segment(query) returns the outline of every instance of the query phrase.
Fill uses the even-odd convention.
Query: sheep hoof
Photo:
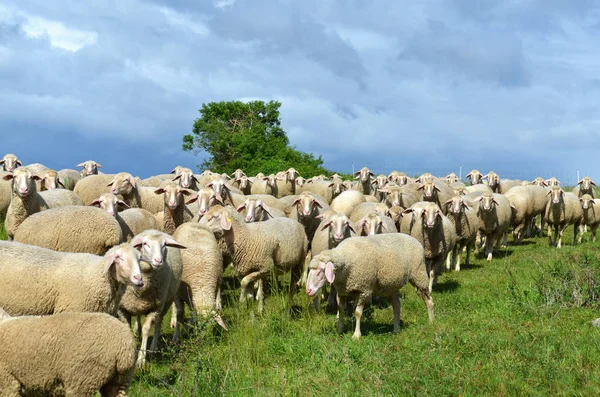
[[[360,339],[361,335],[360,333],[354,333],[352,337],[353,340],[357,340]]]
[[[487,256],[487,261],[491,261],[492,259],[492,253],[489,253]]]

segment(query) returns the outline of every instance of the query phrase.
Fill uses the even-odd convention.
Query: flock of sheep
[[[140,180],[129,173],[103,174],[97,170],[103,166],[91,160],[78,165],[84,170],[52,170],[40,164],[22,165],[16,156],[8,154],[0,162],[0,218],[4,218],[8,241],[0,241],[0,397],[44,393],[88,396],[99,390],[103,396],[126,396],[135,366],[144,366],[147,351],[156,351],[163,318],[172,306],[170,325],[175,329],[173,342],[180,340],[185,304],[198,315],[213,317],[221,326],[221,286],[224,268],[231,264],[241,279],[240,302],[256,300],[259,313],[264,307],[265,284],[272,275],[290,273],[290,303],[299,285],[314,299],[314,309],[319,310],[321,297],[338,313],[338,331],[343,333],[345,304],[353,299],[356,322],[353,338],[361,337],[361,313],[375,295],[391,298],[396,333],[400,326],[399,289],[409,281],[425,302],[430,322],[435,319],[431,293],[443,268],[460,270],[461,254],[466,251],[467,265],[472,251],[482,249],[489,261],[511,230],[515,241],[542,233],[547,224],[549,243],[560,248],[565,227],[575,225],[574,245],[588,226],[594,237],[600,221],[591,178],[583,178],[573,192],[564,192],[558,180],[538,178],[532,182],[500,179],[493,171],[485,175],[474,169],[468,175],[468,187],[454,174],[439,178],[427,173],[413,179],[400,172],[376,176],[365,167],[356,173],[354,181],[344,181],[337,175],[303,179],[293,167],[277,174],[248,176],[240,169],[231,176],[206,171],[199,175],[179,165],[171,173]],[[147,346],[153,324],[154,330],[151,347]],[[133,335],[142,337],[138,347]]]

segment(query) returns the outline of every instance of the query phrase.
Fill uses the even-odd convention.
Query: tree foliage
[[[315,158],[313,154],[301,152],[290,146],[286,132],[282,129],[279,109],[282,103],[275,101],[253,101],[246,103],[239,101],[223,101],[204,104],[200,110],[200,117],[194,121],[192,133],[183,136],[183,150],[197,152],[205,151],[209,156],[199,167],[220,173],[231,173],[239,167],[251,176],[261,171],[265,174],[274,173],[294,166],[305,177],[330,173],[324,168],[321,156]]]

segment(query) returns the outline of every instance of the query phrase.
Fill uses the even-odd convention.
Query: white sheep
[[[262,281],[268,277],[273,270],[280,272],[291,272],[290,293],[290,302],[293,295],[296,284],[300,277],[308,248],[308,241],[302,225],[292,219],[284,218],[273,218],[264,222],[246,223],[233,207],[224,207],[217,205],[209,210],[199,223],[209,227],[214,234],[224,255],[232,259],[234,267],[242,278],[240,302],[244,302],[249,294],[249,286],[254,282],[258,282],[257,300],[259,313],[263,311],[264,299]]]
[[[203,187],[197,192],[191,195],[186,203],[187,209],[194,214],[193,221],[199,221],[207,212],[212,206],[218,204],[225,205],[221,196],[216,193],[212,188],[207,187]]]
[[[81,174],[77,171],[72,169],[62,169],[58,171],[58,175],[59,179],[65,188],[69,190],[74,191],[75,186],[81,178]]]
[[[572,192],[579,197],[581,197],[585,194],[589,194],[593,198],[595,198],[595,194],[593,186],[595,186],[596,185],[594,181],[588,176],[583,177],[578,183],[578,185],[574,188]]]
[[[477,213],[480,220],[480,232],[485,238],[485,253],[488,261],[492,261],[494,245],[499,249],[502,239],[510,226],[512,217],[513,209],[509,201],[504,195],[496,193],[491,193],[487,192],[474,199],[472,202],[477,209]]]
[[[163,195],[164,205],[161,217],[156,217],[161,219],[160,226],[161,230],[169,234],[174,233],[178,226],[193,219],[195,215],[186,206],[183,196],[191,196],[195,194],[191,189],[183,188],[176,182],[172,181],[164,184],[153,192],[158,195]]]
[[[481,183],[482,179],[484,176],[479,170],[475,169],[474,169],[468,173],[465,177],[470,180],[470,184],[472,185],[476,185]]]
[[[106,174],[101,175],[93,175],[87,176],[78,181],[73,190],[81,199],[85,205],[90,205],[93,201],[104,193],[109,193],[110,189],[109,182],[113,181],[114,175]]]
[[[379,234],[386,233],[394,233],[398,232],[395,224],[391,217],[381,214],[377,212],[371,212],[366,215],[357,222],[356,223],[356,229],[359,235],[363,236]]]
[[[81,253],[60,252],[16,242],[0,241],[0,279],[2,283],[0,290],[0,306],[11,315],[43,315],[68,311],[75,312],[100,312],[116,315],[120,301],[128,285],[138,288],[144,285],[139,263],[140,253],[127,242],[114,247],[103,256]],[[23,285],[25,279],[27,283],[26,289]]]
[[[92,160],[88,160],[86,161],[81,163],[76,166],[79,167],[83,167],[81,171],[81,177],[83,178],[92,175],[98,175],[99,173],[98,168],[102,168],[104,167],[100,164]]]
[[[446,215],[450,221],[454,224],[457,236],[457,242],[452,252],[452,261],[447,263],[447,269],[450,270],[450,265],[454,265],[456,271],[460,271],[460,256],[463,249],[466,249],[466,265],[470,265],[470,254],[476,243],[477,233],[479,229],[479,219],[475,210],[464,200],[463,196],[455,196],[445,203],[446,211]]]
[[[331,209],[335,212],[339,212],[343,213],[347,216],[350,216],[355,207],[360,204],[366,202],[365,195],[358,191],[354,190],[348,190],[343,192],[338,196],[332,200],[331,205]]]
[[[47,170],[47,171],[39,175],[43,178],[39,181],[40,185],[38,190],[41,191],[51,190],[61,188],[67,188],[60,179],[58,172],[51,170]]]
[[[135,341],[128,327],[112,316],[102,313],[60,313],[49,316],[29,316],[13,317],[0,315],[0,395],[5,396],[38,395],[92,396],[98,391],[104,396],[126,396],[133,376],[135,361]]]
[[[138,316],[138,325],[140,325],[139,316],[146,315],[141,332],[142,339],[137,362],[138,367],[143,367],[145,363],[147,350],[147,343],[151,327],[154,323],[154,335],[150,349],[155,353],[160,336],[162,320],[177,295],[182,274],[182,258],[179,250],[187,248],[167,234],[156,230],[149,230],[136,235],[131,241],[131,245],[141,252],[141,268],[144,284],[141,288],[133,289],[127,289],[120,303],[119,314],[130,324],[132,316]]]
[[[536,216],[544,214],[548,202],[547,189],[541,186],[530,185],[526,186],[515,186],[503,194],[509,201],[511,205],[514,209],[512,218],[513,234],[515,241],[521,241],[524,236],[528,235],[533,225],[533,221]],[[542,233],[544,223],[542,218],[542,227],[539,232]]]
[[[130,173],[122,172],[115,175],[108,185],[110,186],[110,193],[122,196],[125,203],[131,208],[142,208],[154,214],[163,211],[164,204],[163,197],[155,193],[156,188],[141,186],[137,186],[135,179]]]
[[[104,255],[110,248],[123,242],[123,233],[118,221],[104,210],[98,208],[82,206],[67,206],[50,209],[34,214],[26,219],[19,227],[14,235],[14,241],[63,252],[69,252],[88,253],[98,255]]]
[[[329,206],[322,197],[307,191],[297,196],[288,196],[291,197],[296,197],[292,202],[290,206],[286,211],[290,219],[298,221],[304,228],[308,241],[311,241],[321,220],[318,216],[331,208]]]
[[[576,244],[579,226],[582,220],[583,214],[582,208],[578,196],[572,192],[566,192],[558,186],[553,186],[547,194],[551,197],[545,212],[545,219],[547,223],[549,244],[561,249],[563,233],[567,226],[574,225],[574,234],[573,245]]]
[[[419,185],[414,183],[414,189],[409,185],[407,184],[400,186],[395,183],[389,183],[378,191],[386,194],[384,202],[389,206],[400,206],[406,208],[411,206],[422,199],[422,195],[418,191]]]
[[[8,174],[3,177],[4,180],[12,180],[12,187],[13,195],[7,211],[5,226],[8,238],[12,239],[19,226],[31,215],[50,208],[55,208],[70,205],[83,205],[82,201],[76,193],[64,189],[47,191],[38,193],[35,182],[41,179],[39,176],[32,174],[27,168],[18,168],[12,174]]]
[[[276,197],[278,198],[296,194],[296,180],[299,175],[298,171],[293,168],[289,168],[289,169],[278,174],[278,178],[276,180],[277,190],[276,188],[277,193]]]
[[[432,178],[425,178],[421,183],[418,190],[422,192],[423,201],[427,201],[437,203],[438,207],[443,208],[443,203],[450,199],[455,195],[454,190],[447,185],[441,180]]]
[[[591,229],[592,237],[592,241],[595,242],[596,240],[596,234],[597,230],[600,225],[600,199],[594,199],[590,194],[585,194],[579,199],[582,207],[582,222],[580,226],[580,233],[578,243],[581,243],[584,231],[584,227],[588,225]]]
[[[428,288],[428,276],[426,271],[423,247],[417,240],[404,234],[395,233],[362,237],[351,237],[341,242],[336,248],[322,252],[311,260],[309,274],[306,287],[306,291],[309,296],[315,296],[326,280],[336,288],[338,296],[338,332],[343,332],[345,304],[346,297],[354,297],[356,301],[355,315],[356,323],[353,338],[358,339],[361,335],[360,322],[364,306],[368,304],[373,296],[390,296],[394,312],[394,332],[400,332],[400,308],[399,289],[408,281],[413,285],[426,304],[430,322],[434,319],[433,301]]]
[[[501,187],[500,182],[501,180],[498,174],[493,171],[491,171],[482,178],[487,181],[487,184],[494,193],[501,193]]]
[[[389,208],[385,203],[376,203],[367,202],[359,204],[355,207],[349,217],[351,221],[355,224],[363,218],[370,213],[375,212],[381,215],[388,216],[390,215]]]
[[[354,175],[354,179],[357,181],[356,186],[357,190],[365,195],[369,195],[373,192],[373,188],[371,182],[371,178],[376,175],[367,168],[368,167],[364,167],[357,171]]]
[[[5,155],[0,161],[0,165],[2,165],[2,170],[6,172],[12,172],[18,167],[23,165],[21,161],[18,159],[16,155],[12,154],[5,154]]]
[[[323,197],[325,201],[329,204],[331,203],[333,199],[346,190],[346,187],[341,179],[337,178],[331,181],[319,180],[311,180],[305,184],[301,191],[302,192],[309,191]]]
[[[271,218],[278,217],[285,217],[287,216],[285,212],[277,208],[271,208],[266,204],[262,202],[262,200],[254,198],[247,198],[244,203],[237,207],[237,211],[241,213],[247,223],[265,221]]]

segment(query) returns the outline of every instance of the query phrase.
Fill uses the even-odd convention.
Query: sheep
[[[546,185],[550,187],[553,186],[560,186],[561,182],[556,178],[555,177],[551,177],[545,181]]]
[[[113,180],[114,175],[104,174],[102,175],[93,175],[87,176],[78,181],[73,190],[81,199],[85,205],[89,205],[97,198],[104,193],[109,193],[110,189],[109,182]]]
[[[477,236],[477,232],[479,229],[479,219],[475,210],[465,202],[463,196],[458,195],[449,200],[445,203],[446,211],[446,215],[450,221],[454,224],[457,236],[457,241],[452,252],[452,261],[447,263],[447,269],[450,270],[450,265],[454,265],[456,271],[460,271],[460,254],[466,248],[466,265],[470,265],[470,257],[471,251],[475,245]]]
[[[180,186],[183,188],[189,189],[197,191],[199,188],[199,181],[193,173],[191,169],[183,167],[179,167],[170,172],[172,173],[176,173],[176,176],[171,180],[178,181]]]
[[[263,311],[264,305],[263,282],[273,270],[280,272],[291,272],[290,293],[290,304],[296,284],[300,277],[303,265],[308,249],[308,240],[301,224],[291,219],[285,218],[274,218],[264,222],[246,223],[234,208],[217,205],[210,209],[200,223],[208,226],[215,236],[223,254],[233,259],[234,267],[241,277],[241,289],[240,302],[244,302],[249,294],[249,285],[256,281],[258,285],[257,297],[259,313]]]
[[[360,204],[355,207],[349,217],[352,223],[356,223],[368,214],[374,212],[381,214],[379,215],[389,216],[389,207],[384,203],[374,203],[366,202]]]
[[[431,173],[427,172],[422,174],[413,181],[416,183],[422,184],[424,181],[428,179],[435,178]]]
[[[148,337],[151,326],[154,322],[154,335],[151,346],[151,351],[156,351],[161,329],[162,319],[170,307],[177,294],[182,274],[182,258],[179,250],[187,248],[175,240],[168,234],[155,230],[149,230],[136,235],[131,241],[131,245],[141,252],[142,263],[141,268],[143,277],[145,281],[143,287],[133,290],[128,288],[120,301],[119,316],[124,318],[129,325],[133,316],[137,316],[146,315],[141,334],[142,338],[137,361],[137,367],[143,367],[145,363]]]
[[[456,183],[460,181],[459,177],[453,172],[444,177],[445,182],[449,185]]]
[[[174,181],[165,184],[154,191],[155,194],[164,196],[164,206],[161,218],[160,229],[166,233],[170,234],[174,233],[178,226],[185,222],[191,221],[194,218],[194,214],[186,207],[183,196],[190,196],[195,195],[193,191],[182,187]]]
[[[351,237],[341,242],[336,248],[322,252],[311,260],[306,288],[307,296],[314,297],[327,280],[336,288],[338,296],[338,333],[343,332],[346,297],[350,296],[356,299],[355,317],[356,323],[353,340],[361,337],[360,321],[364,307],[369,303],[372,296],[390,296],[394,313],[394,332],[400,332],[400,314],[401,308],[398,290],[408,281],[414,286],[426,305],[430,323],[434,320],[433,302],[428,287],[428,276],[426,270],[423,247],[415,238],[402,234],[397,233],[360,237]]]
[[[361,203],[366,202],[365,195],[358,191],[352,190],[342,192],[339,196],[332,200],[331,205],[331,209],[336,212],[343,212],[346,216],[350,216],[354,208]]]
[[[548,185],[543,177],[537,177],[531,182],[523,181],[523,186],[528,185],[534,185],[543,187],[547,187]]]
[[[44,210],[70,205],[83,205],[82,201],[77,194],[68,190],[51,190],[38,193],[35,182],[41,179],[38,175],[34,175],[26,168],[18,168],[12,174],[8,174],[3,177],[3,180],[12,180],[12,189],[13,193],[11,201],[7,211],[5,226],[8,238],[12,240],[15,233],[23,221],[24,221],[31,215]]]
[[[373,182],[373,187],[374,189],[373,194],[377,197],[379,201],[383,200],[385,196],[385,193],[380,193],[380,189],[382,189],[388,182],[387,176],[383,175],[384,174],[379,174],[375,179]]]
[[[476,169],[471,170],[466,176],[466,178],[470,180],[470,185],[474,185],[479,184],[481,183],[483,176],[483,174],[479,171]]]
[[[448,185],[453,190],[455,195],[460,195],[465,194],[467,186],[462,182],[454,182]]]
[[[586,176],[585,177],[581,179],[578,183],[578,187],[577,185],[572,191],[573,193],[579,197],[581,197],[585,194],[589,194],[592,198],[596,198],[595,193],[593,188],[596,184],[595,183],[590,177]]]
[[[214,176],[212,180],[206,183],[205,186],[213,189],[217,195],[219,195],[226,204],[234,205],[232,193],[239,194],[243,194],[240,190],[235,188],[229,184],[229,182],[221,176]]]
[[[172,174],[158,174],[160,175],[156,175],[143,179],[139,180],[136,178],[137,183],[141,186],[150,187],[154,187],[156,188],[161,186],[164,182],[172,180],[173,176]]]
[[[0,170],[0,222],[4,222],[9,205],[10,205],[12,193],[12,187],[11,182],[4,180],[3,177],[11,174]]]
[[[583,213],[582,207],[576,194],[572,192],[566,192],[558,186],[553,186],[547,193],[550,197],[550,201],[546,208],[545,215],[545,219],[547,223],[548,233],[549,245],[561,248],[562,239],[563,233],[567,226],[574,225],[574,234],[573,245],[576,244],[579,226],[582,221]]]
[[[244,195],[248,195],[251,194],[251,182],[247,176],[246,175],[242,175],[241,177],[235,179],[233,185],[239,189]],[[298,182],[298,180],[295,181]]]
[[[77,171],[72,169],[62,169],[58,171],[58,176],[64,187],[66,189],[73,191],[76,185],[81,178],[81,174]]]
[[[115,175],[108,185],[110,188],[110,193],[122,196],[125,203],[131,208],[143,208],[154,214],[162,211],[164,206],[164,202],[163,198],[155,193],[155,188],[142,186],[137,186],[135,179],[130,173],[122,172]]]
[[[268,176],[259,177],[250,177],[249,180],[251,183],[251,194],[268,194],[277,197],[277,177],[273,173]]]
[[[490,186],[483,184],[478,184],[474,185],[468,186],[464,188],[464,194],[473,193],[477,193],[482,194],[485,192],[492,193],[494,192]]]
[[[375,177],[375,174],[368,169],[367,167],[363,167],[358,171],[354,174],[354,178],[359,183],[356,185],[358,191],[366,195],[368,195],[372,193],[371,177]]]
[[[502,194],[506,193],[509,189],[515,186],[521,186],[521,181],[519,180],[501,179],[500,182],[500,193]]]
[[[310,192],[302,192],[291,204],[288,210],[289,214],[288,217],[299,222],[304,228],[308,241],[311,241],[321,220],[317,216],[331,208],[325,202],[322,197]]]
[[[392,171],[388,176],[389,181],[395,183],[400,186],[406,185],[410,182],[408,177],[404,172]]]
[[[0,161],[0,165],[2,165],[2,170],[6,172],[12,172],[18,167],[23,165],[21,161],[13,154],[5,154],[5,155]]]
[[[389,233],[395,233],[399,231],[396,228],[395,224],[391,217],[375,212],[371,212],[366,215],[356,223],[356,228],[361,236],[372,235],[376,234]]]
[[[534,185],[516,186],[508,190],[504,195],[509,201],[511,205],[515,210],[512,218],[513,234],[515,241],[521,241],[528,231],[533,225],[533,221],[535,217],[544,213],[548,201],[546,188]],[[542,228],[539,229],[542,233],[543,225],[543,218],[542,221]]]
[[[289,168],[287,171],[281,172],[276,180],[277,189],[276,190],[277,193],[276,196],[278,198],[296,194],[296,180],[299,175],[298,171],[293,168]]]
[[[175,330],[173,341],[178,342],[180,337],[180,326],[184,319],[184,304],[188,305],[192,310],[205,317],[215,310],[221,310],[221,287],[223,276],[223,257],[214,235],[210,229],[196,223],[185,223],[178,227],[172,237],[187,248],[180,252],[183,266],[181,281],[172,310],[171,325]],[[218,322],[220,317],[215,317]],[[221,325],[225,328],[221,320]]]
[[[342,180],[340,178],[330,181],[319,180],[311,181],[307,182],[302,190],[302,192],[308,191],[317,194],[322,197],[329,205],[333,199],[346,190],[346,186],[344,185]]]
[[[477,208],[477,213],[480,220],[480,232],[485,238],[485,253],[489,262],[493,257],[494,244],[499,248],[502,238],[510,226],[512,217],[512,212],[513,208],[507,198],[503,194],[485,192],[473,201]]]
[[[50,316],[24,316],[18,317],[0,316],[0,394],[4,396],[41,395],[92,396],[98,391],[104,396],[126,396],[134,372],[135,356],[135,342],[130,330],[116,318],[103,313],[60,313]]]
[[[580,227],[580,233],[578,243],[582,243],[582,238],[584,231],[584,226],[590,226],[592,235],[592,241],[595,242],[596,240],[596,233],[597,229],[600,224],[600,199],[594,199],[590,194],[585,194],[579,199],[582,207],[582,214],[583,212],[582,221]]]
[[[389,183],[383,188],[378,191],[386,194],[384,202],[389,206],[401,206],[407,208],[419,201],[421,201],[421,195],[417,193],[417,189],[412,190],[410,186],[406,185],[400,186],[394,183]],[[414,187],[418,188],[418,185]]]
[[[193,219],[193,221],[199,221],[213,205],[218,204],[225,205],[221,196],[216,193],[212,188],[205,187],[200,189],[197,193],[192,194],[186,204],[187,209],[196,214]],[[196,203],[195,207],[190,205]]]
[[[252,198],[247,198],[244,203],[237,207],[237,211],[243,214],[244,218],[247,223],[265,221],[271,218],[278,217],[285,217],[287,216],[285,212],[277,208],[271,208],[266,204],[261,201],[263,200]]]
[[[432,178],[428,178],[423,181],[417,190],[422,190],[423,196],[423,201],[428,201],[436,203],[441,209],[445,202],[450,199],[454,196],[454,191],[448,186],[444,183],[436,180]]]
[[[27,168],[33,175],[37,175],[40,176],[46,172],[46,171],[50,171],[50,168],[45,166],[44,164],[36,163],[32,163],[34,164],[29,164],[23,167],[23,168]]]
[[[436,203],[430,202],[418,202],[403,212],[400,231],[417,239],[423,245],[425,254],[425,261],[430,280],[429,281],[429,292],[437,283],[438,275],[440,274],[444,260],[449,260],[449,255],[453,250],[457,240],[456,229],[454,225],[442,212],[440,208]]]
[[[500,176],[493,171],[491,171],[482,178],[487,180],[487,184],[494,193],[501,193],[500,190]]]
[[[120,301],[128,284],[139,289],[144,283],[139,263],[140,253],[126,242],[112,248],[103,256],[84,253],[59,252],[16,242],[0,241],[0,279],[2,283],[0,290],[0,306],[11,315],[41,315],[65,312],[101,312],[116,316]],[[27,279],[26,289],[22,284]]]
[[[76,166],[79,167],[84,167],[81,171],[81,177],[83,178],[92,175],[98,175],[99,173],[98,168],[102,168],[104,167],[100,164],[92,160],[88,160],[86,161],[81,163]]]
[[[140,208],[130,208],[121,200],[116,196],[110,193],[104,193],[90,205],[97,205],[117,220],[121,228],[123,241],[128,242],[136,235],[144,231],[159,228],[158,222],[155,216],[148,211]],[[121,212],[117,212],[118,207],[128,208]]]
[[[41,177],[39,188],[38,190],[41,191],[51,190],[59,188],[59,187],[66,188],[60,179],[58,172],[52,170],[48,170],[39,176]]]

